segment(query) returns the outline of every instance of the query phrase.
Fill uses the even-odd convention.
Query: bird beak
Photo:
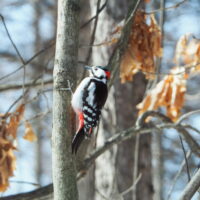
[[[87,70],[91,70],[91,67],[89,66],[85,66],[83,67]]]

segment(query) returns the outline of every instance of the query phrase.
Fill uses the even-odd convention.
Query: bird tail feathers
[[[79,129],[78,130],[77,132],[74,136],[72,142],[72,153],[76,154],[78,149],[80,145],[84,139],[85,135],[84,131],[84,127],[83,127]]]

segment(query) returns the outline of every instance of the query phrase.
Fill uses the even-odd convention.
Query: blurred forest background
[[[52,110],[52,94],[53,72],[55,48],[57,5],[57,0],[0,0],[0,7],[0,98],[1,128],[6,114],[19,112],[20,120],[16,122],[18,128],[16,137],[10,139],[17,149],[13,152],[16,158],[16,168],[13,175],[9,179],[9,187],[0,194],[2,197],[34,190],[52,183],[51,154]],[[149,133],[134,137],[114,146],[97,158],[87,172],[81,172],[79,177],[78,186],[80,200],[122,199],[129,200],[145,200],[178,199],[181,193],[187,184],[189,179],[195,174],[200,164],[199,158],[190,148],[184,140],[185,153],[182,146],[178,132],[171,128],[163,130],[157,129]],[[136,107],[157,83],[165,77],[176,64],[174,58],[177,54],[176,45],[180,38],[191,32],[190,40],[195,41],[195,44],[199,44],[200,32],[199,20],[200,0],[173,0],[149,0],[140,3],[140,9],[144,10],[149,17],[153,13],[163,35],[162,41],[163,47],[163,55],[155,61],[157,67],[154,80],[146,80],[144,73],[138,72],[132,80],[121,83],[119,70],[117,71],[109,92],[109,96],[103,111],[101,122],[98,129],[98,133],[92,138],[90,142],[86,141],[77,157],[77,164],[82,158],[88,145],[87,153],[104,144],[107,139],[116,134],[133,126],[138,116],[138,111]],[[83,69],[83,65],[107,65],[113,51],[116,47],[114,40],[116,29],[120,27],[121,21],[125,19],[132,0],[80,0],[80,24],[78,77],[79,81],[86,75]],[[189,116],[184,122],[195,128],[189,132],[199,144],[200,117],[198,113],[200,100],[199,89],[200,80],[197,69],[187,80],[187,89],[184,104],[181,108],[182,114],[195,110],[197,114]],[[200,198],[198,191],[192,199],[196,200]],[[24,111],[19,110],[21,103],[25,103]],[[189,159],[186,167],[184,152]],[[24,138],[24,133],[29,135],[28,140]],[[162,113],[166,114],[165,109],[159,109]],[[1,151],[0,162],[4,159]],[[2,177],[3,169],[3,164],[0,168]],[[146,23],[150,23],[150,17]]]

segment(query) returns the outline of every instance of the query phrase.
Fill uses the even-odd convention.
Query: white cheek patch
[[[106,77],[105,71],[99,68],[96,69],[98,70],[92,69],[93,70],[93,74],[98,78],[102,77]]]

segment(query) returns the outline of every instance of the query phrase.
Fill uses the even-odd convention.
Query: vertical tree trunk
[[[162,155],[161,138],[161,133],[162,132],[156,131],[152,133],[152,142],[151,146],[152,162],[152,181],[154,192],[153,196],[153,200],[161,200],[162,198]]]
[[[53,103],[53,122],[52,145],[52,157],[53,173],[54,195],[54,200],[78,200],[78,195],[76,181],[76,176],[71,149],[71,138],[75,123],[72,116],[70,100],[71,100],[71,92],[65,88],[69,87],[69,83],[75,86],[76,74],[78,48],[79,14],[80,7],[79,6],[79,0],[58,0],[58,13],[57,30],[56,51],[54,71],[54,80]]]

